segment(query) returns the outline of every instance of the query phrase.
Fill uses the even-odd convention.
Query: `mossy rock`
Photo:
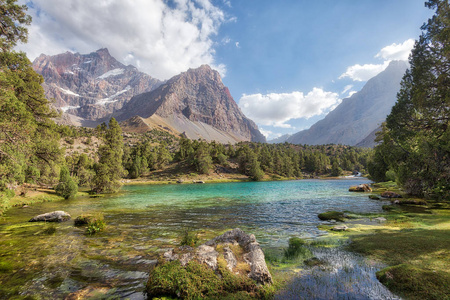
[[[82,226],[87,225],[93,220],[94,216],[90,214],[85,214],[87,215],[81,215],[77,217],[74,221],[74,225],[77,226]]]
[[[257,293],[258,288],[255,282],[245,276],[235,275],[228,270],[225,263],[219,263],[218,274],[213,270],[202,264],[195,261],[190,261],[184,268],[179,261],[173,261],[171,262],[166,262],[157,266],[151,273],[145,289],[149,298],[166,296],[184,299],[218,299],[225,298],[231,294],[235,296],[239,294],[247,299],[259,299],[259,293]]]
[[[409,299],[450,299],[450,274],[446,272],[427,270],[423,269],[407,264],[402,264],[385,268],[375,274],[380,281],[392,291],[401,295]]]
[[[318,218],[321,220],[325,221],[334,220],[342,222],[346,221],[345,220],[345,215],[343,212],[331,211],[327,211],[329,212],[322,213],[318,215]]]
[[[369,198],[373,200],[380,200],[380,197],[379,197],[375,195],[369,195]]]

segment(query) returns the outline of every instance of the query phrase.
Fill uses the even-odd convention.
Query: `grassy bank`
[[[58,201],[64,200],[64,197],[58,196],[54,190],[45,188],[37,187],[31,187],[24,193],[22,193],[8,197],[4,194],[0,195],[0,217],[7,210],[12,207],[21,207],[25,205],[32,205],[38,203]],[[89,194],[84,191],[80,191],[76,196],[85,196]]]
[[[342,233],[331,233],[335,236],[339,236],[343,239],[350,239],[351,243],[347,246],[348,250],[362,254],[367,257],[385,263],[388,267],[378,272],[377,276],[379,280],[395,293],[407,299],[450,299],[450,203],[443,201],[435,200],[411,199],[405,195],[397,205],[388,205],[386,213],[359,217],[372,218],[380,216],[386,218],[386,222],[368,224],[347,222],[349,230]],[[374,195],[387,190],[402,193],[393,183],[375,185]],[[409,204],[414,202],[422,204],[420,205]]]

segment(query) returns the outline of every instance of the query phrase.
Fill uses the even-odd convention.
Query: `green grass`
[[[402,295],[409,299],[450,299],[449,287],[450,269],[450,210],[446,209],[447,203],[439,204],[435,203],[431,205],[445,209],[434,209],[412,206],[401,207],[386,214],[387,222],[380,227],[346,233],[353,240],[348,249],[381,261],[392,267],[380,271],[378,275],[381,281],[394,292]]]
[[[408,299],[415,299],[419,300],[426,299],[436,299],[434,300],[450,299],[450,273],[439,271],[433,271],[417,267],[407,264],[401,264],[395,266],[389,267],[377,272],[377,278],[392,291]]]

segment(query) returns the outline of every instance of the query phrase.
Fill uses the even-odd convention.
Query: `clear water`
[[[91,286],[103,287],[122,298],[144,299],[143,291],[149,270],[162,249],[178,244],[180,234],[184,229],[201,230],[205,238],[226,230],[238,227],[254,234],[263,247],[285,247],[289,238],[293,236],[312,238],[326,234],[316,228],[322,223],[317,217],[319,213],[330,210],[361,212],[379,212],[384,202],[369,200],[367,195],[348,192],[348,186],[368,182],[364,179],[352,180],[315,180],[179,185],[144,185],[123,187],[123,192],[117,195],[100,198],[81,198],[74,200],[38,204],[26,209],[14,208],[8,211],[0,221],[0,261],[11,260],[21,266],[17,269],[0,272],[0,285],[14,286],[14,276],[28,279],[19,288],[21,294],[40,295],[44,298],[62,298],[69,293]],[[90,237],[85,235],[83,229],[74,227],[72,221],[56,224],[56,233],[48,236],[42,231],[49,225],[26,222],[33,216],[54,210],[63,210],[71,214],[73,218],[83,213],[103,212],[107,225],[106,232]]]

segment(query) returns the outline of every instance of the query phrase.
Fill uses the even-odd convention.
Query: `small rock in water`
[[[71,219],[71,215],[66,212],[62,211],[55,211],[47,213],[36,216],[29,220],[29,222],[36,222],[40,221],[49,222],[62,222],[67,221]]]
[[[348,227],[345,225],[336,225],[338,226],[334,226],[331,230],[336,231],[344,231],[348,230]]]
[[[381,223],[387,221],[387,219],[383,217],[378,217],[373,219],[379,223]]]

